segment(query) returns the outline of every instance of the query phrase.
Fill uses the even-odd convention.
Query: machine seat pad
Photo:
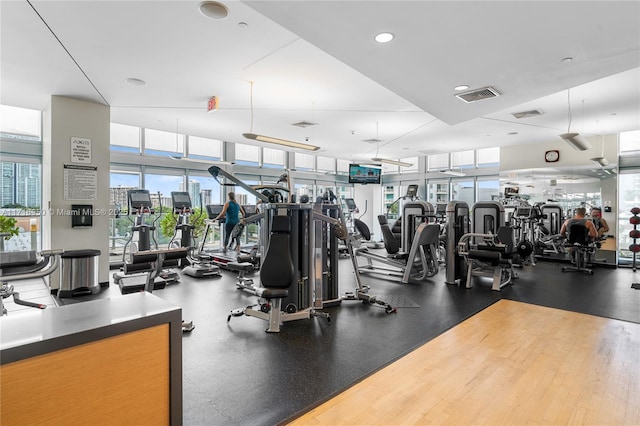
[[[227,268],[233,271],[250,271],[254,269],[254,265],[252,263],[246,262],[239,262],[231,261],[233,262],[228,262],[226,265]]]
[[[500,253],[502,255],[506,254],[506,246],[502,246],[482,245],[478,245],[477,247],[479,251],[487,251]]]
[[[257,295],[260,297],[266,298],[267,299],[271,299],[284,298],[288,296],[288,289],[281,289],[265,288],[263,289],[259,289],[262,291],[258,291]]]
[[[5,268],[27,266],[31,266],[37,264],[37,256],[35,251],[20,251],[16,252],[3,252],[1,258],[0,264],[0,268],[4,269]]]
[[[500,253],[495,251],[481,250],[470,250],[468,254],[468,258],[485,262],[490,263],[495,266],[499,265],[501,258]]]
[[[128,275],[136,273],[146,272],[153,271],[155,268],[154,263],[143,263],[126,263],[123,268],[124,275]]]

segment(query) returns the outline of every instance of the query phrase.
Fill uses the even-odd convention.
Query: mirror
[[[562,221],[551,217],[537,221],[533,220],[525,224],[530,230],[525,231],[530,240],[544,242],[536,248],[536,257],[565,261],[570,260],[564,249],[549,243],[540,229],[559,233],[559,227],[565,219],[572,217],[575,209],[579,207],[585,207],[587,211],[587,218],[591,219],[590,212],[593,207],[602,207],[602,216],[607,222],[609,229],[604,240],[600,241],[600,248],[595,252],[595,264],[617,265],[616,223],[617,199],[617,166],[612,164],[605,167],[595,166],[575,166],[564,168],[540,168],[513,170],[500,173],[500,189],[505,205],[506,217],[510,218],[515,206],[526,203],[532,206],[539,205],[543,206],[543,212],[545,205],[558,206],[558,211],[562,211]],[[544,224],[542,229],[536,223]]]

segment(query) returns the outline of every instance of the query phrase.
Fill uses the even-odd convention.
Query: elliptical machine
[[[173,191],[171,195],[173,207],[173,214],[177,216],[175,232],[168,246],[171,249],[182,247],[188,249],[188,254],[181,265],[182,271],[186,275],[197,278],[215,276],[220,277],[221,273],[220,268],[209,261],[209,255],[200,256],[198,255],[194,256],[193,252],[196,246],[193,234],[195,226],[188,222],[193,211],[191,199],[188,192],[177,192]]]
[[[151,241],[153,240],[153,246],[157,248],[157,242],[153,233],[160,215],[157,216],[150,226],[145,220],[156,212],[153,209],[149,191],[144,189],[128,190],[128,218],[132,223],[130,239],[125,244],[123,254],[123,263],[130,263],[130,259],[127,259],[127,255],[131,255],[140,251],[147,251],[152,249]],[[122,295],[123,294],[144,290],[146,281],[146,274],[125,274],[124,267],[120,271],[113,274],[114,283],[120,287]],[[158,276],[154,279],[154,290],[163,289],[168,283],[180,281],[178,273],[172,270],[162,270]],[[131,219],[131,215],[135,215],[135,219]]]

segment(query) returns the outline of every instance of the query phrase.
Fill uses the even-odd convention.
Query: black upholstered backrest
[[[399,252],[400,247],[400,243],[398,239],[394,235],[390,228],[384,215],[379,215],[378,219],[381,229],[384,243],[386,251],[390,254],[394,254]]]
[[[576,244],[584,245],[588,243],[588,231],[587,227],[580,223],[576,223],[569,226],[568,233],[568,242],[572,244]]]
[[[266,288],[288,288],[293,280],[295,272],[290,250],[290,217],[285,215],[275,215],[272,220],[271,233],[269,241],[269,245],[263,262],[260,271],[261,285]]]
[[[363,221],[354,218],[354,226],[357,232],[361,235],[364,240],[369,241],[370,241],[371,237],[370,229],[368,227]]]
[[[497,235],[498,242],[507,246],[506,253],[512,253],[514,248],[514,231],[512,227],[508,226],[502,226],[498,228]]]

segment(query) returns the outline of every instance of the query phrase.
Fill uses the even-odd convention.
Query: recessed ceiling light
[[[146,82],[143,80],[136,78],[126,78],[125,81],[129,84],[138,86],[142,86],[146,85]]]
[[[566,57],[560,60],[562,61],[560,62],[564,63],[568,63],[573,61],[573,58],[571,57]]]
[[[240,28],[247,28],[248,26],[249,25],[245,22],[239,22],[238,25]]]
[[[202,14],[208,17],[215,19],[222,19],[227,17],[228,13],[228,9],[224,4],[214,1],[202,1],[199,7]]]
[[[385,43],[389,42],[394,39],[394,34],[386,32],[384,32],[376,35],[374,39],[379,43]]]
[[[516,135],[519,133],[517,132],[511,132],[507,133],[507,135]]]
[[[470,88],[470,86],[468,85],[459,85],[455,87],[454,90],[459,91],[466,90]]]

